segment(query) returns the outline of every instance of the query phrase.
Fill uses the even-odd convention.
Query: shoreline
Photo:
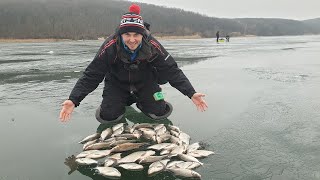
[[[40,39],[34,39],[30,38],[26,39],[16,39],[8,38],[10,39],[0,38],[0,43],[39,43],[37,42],[42,43],[53,42],[70,41],[74,41],[76,40],[68,39],[52,39],[48,38]]]
[[[53,42],[78,41],[95,40],[99,41],[103,41],[106,39],[102,37],[101,37],[97,39],[81,39],[77,40],[71,39],[54,39],[50,38],[36,39],[29,38],[25,39],[21,39],[17,38],[18,39],[8,38],[9,39],[4,38],[0,38],[0,43],[44,43]],[[205,38],[198,35],[179,36],[174,36],[162,35],[164,36],[158,35],[154,35],[155,38],[159,40],[165,40],[184,39],[201,39]],[[236,36],[232,38],[239,37],[257,37],[252,35],[248,35],[246,36]],[[217,37],[211,37],[211,38],[215,39]]]
[[[106,39],[102,37],[101,37],[97,39],[86,39],[80,40],[82,39],[77,40],[69,39],[53,39],[49,38],[39,39],[34,39],[30,38],[24,39],[19,39],[7,38],[9,39],[4,38],[0,38],[0,43],[42,43],[53,42],[70,41],[79,41],[94,40],[103,41]],[[182,36],[161,36],[155,35],[154,37],[157,39],[165,40],[176,39],[200,39],[203,38],[198,35]]]
[[[166,35],[160,36],[162,35],[156,35],[155,33],[154,37],[157,39],[163,40],[178,39],[200,39],[204,38],[197,34],[195,35],[177,36],[170,36]]]

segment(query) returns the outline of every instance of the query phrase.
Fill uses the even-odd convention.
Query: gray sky
[[[317,18],[320,17],[320,0],[129,0],[135,2],[140,2],[170,7],[180,8],[185,10],[197,12],[203,14],[214,17],[223,18],[238,18],[242,17],[259,18],[280,18],[301,20]]]

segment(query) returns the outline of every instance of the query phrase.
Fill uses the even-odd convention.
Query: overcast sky
[[[238,18],[242,17],[259,18],[280,18],[301,20],[317,18],[320,17],[320,0],[129,0],[135,2],[141,2],[151,4],[160,5],[168,7],[172,7],[179,8],[190,11],[198,12],[209,16],[221,18]]]

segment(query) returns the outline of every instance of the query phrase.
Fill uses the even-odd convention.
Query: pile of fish
[[[190,136],[180,130],[177,126],[160,124],[140,123],[130,126],[124,123],[120,123],[108,128],[107,128],[100,133],[95,133],[86,137],[78,143],[83,144],[83,152],[82,152],[76,156],[76,164],[83,166],[93,166],[96,172],[97,173],[108,178],[120,178],[121,174],[117,168],[122,168],[131,171],[139,171],[148,168],[148,176],[152,176],[163,171],[167,171],[171,172],[176,176],[190,178],[201,178],[200,174],[193,170],[194,169],[203,165],[197,158],[203,158],[215,153],[214,152],[203,149],[198,141],[197,143],[190,144]]]

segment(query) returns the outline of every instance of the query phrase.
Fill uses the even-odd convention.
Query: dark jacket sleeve
[[[161,79],[165,79],[169,82],[171,86],[177,89],[183,94],[191,98],[196,92],[189,80],[178,66],[174,59],[165,49],[158,41],[153,38],[150,43],[157,49],[159,55],[158,56],[154,61],[152,61],[153,66],[155,66],[158,72]]]
[[[108,71],[109,67],[107,63],[107,58],[104,47],[106,41],[101,47],[93,60],[88,66],[85,70],[83,74],[76,83],[69,97],[69,101],[70,100],[74,103],[76,107],[79,106],[80,102],[90,93],[98,87],[98,86],[103,80],[105,76]]]

